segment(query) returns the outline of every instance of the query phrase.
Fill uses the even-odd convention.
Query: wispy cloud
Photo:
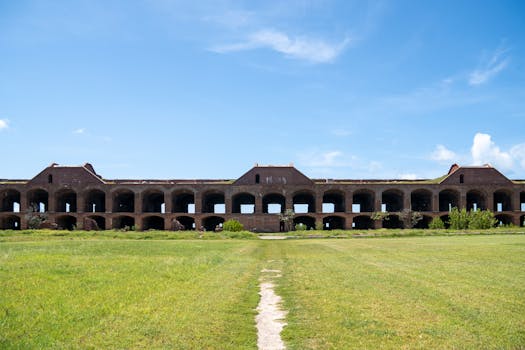
[[[502,71],[502,70],[506,68],[510,60],[508,56],[508,48],[500,47],[491,55],[489,59],[481,63],[479,67],[470,73],[468,81],[469,85],[473,86],[477,86],[485,83]]]
[[[417,174],[413,173],[404,173],[399,175],[399,178],[403,180],[415,180],[419,178]]]
[[[329,167],[348,166],[349,162],[344,159],[344,154],[340,151],[336,150],[334,151],[320,152],[316,151],[310,152],[306,152],[299,155],[300,163],[308,167]]]
[[[439,144],[440,145],[437,145],[435,149],[430,156],[431,159],[436,161],[443,162],[449,162],[455,160],[457,157],[456,153],[448,149],[443,145]]]
[[[6,119],[0,119],[0,131],[4,129],[7,129],[9,126],[8,120]]]
[[[79,128],[77,129],[76,129],[72,132],[75,134],[84,134],[86,130],[83,128]]]
[[[253,32],[245,41],[232,44],[213,47],[211,50],[218,53],[225,53],[249,50],[264,48],[268,48],[285,55],[285,57],[308,61],[314,63],[329,63],[335,60],[351,42],[351,38],[346,38],[337,44],[329,43],[323,40],[307,37],[306,36],[292,37],[282,32],[270,29]]]

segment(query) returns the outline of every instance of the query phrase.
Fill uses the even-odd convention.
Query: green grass
[[[163,240],[156,236],[152,240],[136,239],[114,239],[110,236],[46,236],[42,234],[4,234],[0,243],[0,349],[40,349],[44,348],[91,349],[103,348],[122,349],[256,349],[255,308],[258,302],[258,282],[261,268],[282,269],[282,277],[277,280],[277,292],[283,297],[285,309],[289,311],[283,337],[290,349],[525,349],[525,235],[476,235],[359,239],[329,239],[273,241],[222,239]]]

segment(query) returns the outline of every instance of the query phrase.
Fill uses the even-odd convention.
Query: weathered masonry
[[[201,229],[212,230],[226,220],[237,219],[248,229],[258,231],[280,231],[279,213],[292,208],[296,214],[293,222],[326,229],[370,229],[384,227],[403,227],[398,214],[404,209],[422,212],[424,218],[417,225],[425,229],[433,217],[446,217],[451,207],[493,210],[500,223],[523,226],[525,218],[525,180],[510,180],[492,166],[462,167],[454,164],[445,176],[432,180],[352,180],[310,179],[292,166],[256,166],[236,180],[107,180],[97,174],[90,163],[81,166],[62,166],[52,164],[30,180],[0,180],[0,229],[25,229],[28,225],[27,212],[44,212],[48,221],[63,229],[83,228],[87,221],[94,220],[101,229],[119,229],[128,226],[140,230],[156,229],[171,230],[177,221],[188,229]],[[390,220],[372,221],[372,213],[386,210]]]

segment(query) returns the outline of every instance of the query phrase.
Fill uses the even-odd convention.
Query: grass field
[[[525,349],[525,235],[292,240],[280,241],[238,240],[130,240],[93,237],[83,239],[55,236],[52,240],[39,237],[8,235],[0,245],[0,349],[63,348],[256,349],[255,309],[258,302],[258,286],[261,268],[281,269],[277,292],[283,297],[285,309],[289,311],[283,337],[289,349],[430,349]]]

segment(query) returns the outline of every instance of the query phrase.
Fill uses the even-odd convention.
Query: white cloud
[[[341,42],[336,44],[328,43],[322,40],[305,37],[298,37],[290,38],[287,34],[274,30],[268,29],[258,31],[250,35],[246,41],[233,44],[214,47],[212,50],[219,53],[224,53],[264,48],[269,48],[283,54],[287,57],[297,59],[304,60],[315,63],[328,63],[334,61],[351,41],[348,37]]]
[[[469,85],[474,86],[480,85],[485,83],[500,72],[505,68],[506,68],[509,62],[507,55],[508,50],[504,48],[498,48],[491,56],[489,60],[481,65],[482,66],[470,73],[468,81]]]
[[[431,159],[436,161],[443,162],[447,162],[455,160],[457,156],[454,152],[446,148],[444,145],[438,144],[435,149],[432,153],[431,155]]]
[[[406,173],[404,174],[400,174],[399,177],[400,179],[405,180],[415,180],[419,178],[415,173]]]
[[[474,166],[475,165],[481,165],[487,163],[491,164],[495,167],[508,170],[512,168],[513,164],[513,160],[511,156],[508,152],[503,152],[492,140],[490,134],[477,133],[474,137],[473,144],[471,148],[471,153]]]
[[[303,164],[309,167],[327,167],[342,166],[344,162],[340,159],[344,154],[340,151],[329,151],[323,153],[315,152],[311,152],[300,155],[302,165]]]
[[[83,134],[85,133],[85,129],[83,128],[79,128],[75,130],[72,132],[75,134]]]
[[[7,129],[9,127],[8,122],[8,120],[6,119],[0,119],[0,130]]]
[[[511,157],[517,161],[524,170],[525,168],[525,143],[524,143],[513,146],[510,150],[510,153]]]

